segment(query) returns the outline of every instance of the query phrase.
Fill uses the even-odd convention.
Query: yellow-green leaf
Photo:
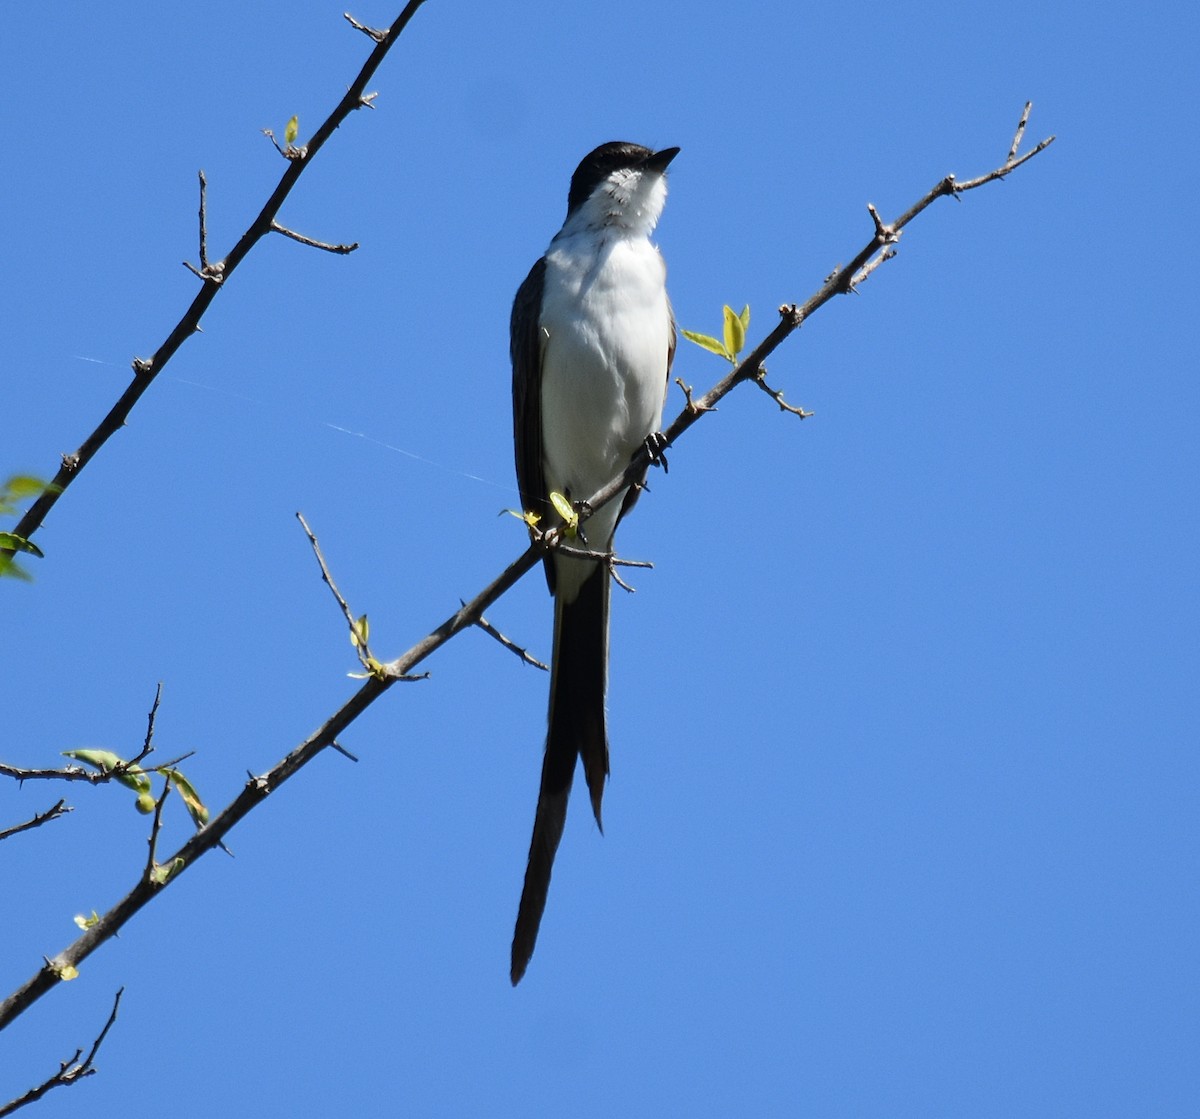
[[[73,966],[68,964],[57,967],[55,970],[60,980],[69,981],[78,977],[79,973],[78,969]]]
[[[750,309],[748,304],[745,304],[739,317],[744,331],[748,331],[750,319]]]
[[[569,537],[574,538],[578,531],[579,517],[569,501],[564,495],[558,492],[551,492],[550,497],[551,504],[563,520],[566,532]]]
[[[728,358],[730,356],[725,347],[720,341],[713,337],[705,334],[684,329],[680,331],[686,339],[703,348],[720,356]]]
[[[724,319],[724,341],[727,355],[732,362],[745,346],[745,330],[740,317],[726,304],[723,309]]]
[[[41,558],[45,557],[37,545],[23,537],[7,532],[0,532],[0,548],[28,553]]]
[[[294,143],[298,135],[298,115],[294,115],[288,122],[285,128],[285,142],[290,145]]]
[[[176,769],[159,770],[173,783],[180,794],[191,817],[197,828],[203,827],[209,821],[209,811],[200,798],[193,785]]]
[[[369,627],[367,615],[363,614],[351,628],[350,636],[351,644],[357,648],[361,646],[365,647],[368,641]]]
[[[80,749],[63,751],[61,755],[91,766],[103,772],[109,771],[122,763],[123,759],[111,751],[98,749]]]
[[[76,915],[73,922],[81,929],[85,931],[100,922],[100,917],[94,908],[90,916]]]

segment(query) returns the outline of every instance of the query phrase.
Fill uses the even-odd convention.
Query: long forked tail
[[[561,589],[556,604],[547,738],[539,794],[525,878],[513,939],[510,977],[514,986],[520,981],[532,956],[547,898],[553,862],[562,835],[577,756],[582,758],[594,816],[602,831],[601,803],[609,766],[605,713],[608,652],[609,574],[602,566],[586,578],[573,602],[564,602]]]

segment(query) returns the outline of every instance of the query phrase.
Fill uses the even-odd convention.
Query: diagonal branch
[[[0,832],[0,842],[22,832],[33,829],[74,810],[71,806],[66,805],[65,799],[61,799],[43,813],[37,813],[29,820],[4,830]]]
[[[424,0],[410,0],[388,30],[378,33],[374,49],[343,97],[308,142],[288,164],[271,196],[224,260],[210,264],[202,259],[200,274],[203,284],[178,322],[150,359],[134,359],[134,378],[106,416],[75,452],[65,456],[51,486],[36,500],[13,530],[15,535],[30,540],[56,502],[106,442],[123,425],[140,398],[186,340],[199,330],[200,321],[227,279],[263,236],[271,232],[281,207],[306,168],[342,122],[355,110],[371,103],[365,87]],[[344,247],[337,246],[330,251],[343,251]],[[202,192],[206,184],[201,177]]]
[[[106,1037],[116,1020],[121,999],[124,991],[123,986],[116,994],[110,1014],[104,1026],[94,1041],[86,1057],[80,1062],[83,1050],[78,1048],[72,1058],[61,1063],[59,1071],[24,1095],[0,1107],[0,1119],[39,1099],[55,1087],[73,1084],[95,1073],[94,1061]]]
[[[4,1028],[105,942],[118,933],[125,923],[160,891],[186,872],[199,858],[217,846],[236,824],[327,747],[388,689],[458,633],[477,624],[485,611],[542,560],[547,550],[559,547],[566,535],[558,527],[541,534],[487,586],[412,647],[364,681],[358,691],[322,725],[263,776],[252,776],[239,795],[205,827],[195,833],[167,862],[176,870],[162,881],[142,877],[122,900],[0,1004],[0,1029]],[[743,361],[697,401],[689,398],[684,408],[663,433],[670,446],[739,384],[759,378],[765,359],[813,313],[838,294],[850,292],[852,280],[873,257],[893,242],[897,233],[939,196],[962,192],[1004,176],[1030,156],[1014,160],[1010,159],[996,171],[959,185],[951,177],[942,181],[889,227],[876,217],[875,235],[846,267],[835,270],[805,303],[780,307],[780,322]],[[624,471],[579,506],[581,523],[641,479],[650,465],[650,450],[643,446]],[[1053,138],[1041,143],[1031,155],[1043,150]]]

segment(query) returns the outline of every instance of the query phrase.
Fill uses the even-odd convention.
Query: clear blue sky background
[[[870,236],[867,201],[894,216],[948,172],[970,177],[1002,162],[1024,100],[1036,102],[1028,137],[1060,140],[1010,180],[928,210],[858,296],[828,306],[770,361],[771,381],[817,415],[802,424],[747,387],[682,440],[619,539],[625,554],[655,562],[615,604],[610,710],[613,763],[602,840],[580,800],[569,819],[538,951],[520,989],[508,986],[507,953],[537,790],[547,681],[477,632],[435,656],[428,683],[395,688],[342,739],[361,762],[324,755],[229,836],[236,859],[210,855],[0,1038],[0,1100],[21,1093],[96,1034],[121,983],[126,998],[94,1079],[44,1100],[37,1115],[858,1116],[1192,1116],[1198,1114],[1197,339],[1191,203],[1196,185],[1197,19],[1190,9],[1062,4],[485,4],[430,0],[375,80],[379,109],[350,118],[304,177],[282,216],[296,230],[363,248],[339,259],[276,237],[255,250],[165,374],[44,526],[36,583],[2,585],[4,759],[36,767],[82,745],[135,753],[160,679],[159,756],[195,750],[186,770],[215,809],[292,748],[351,694],[352,649],[293,513],[304,511],[380,655],[398,655],[523,548],[512,483],[507,322],[512,293],[561,221],[570,171],[601,140],[681,146],[659,235],[681,325],[715,330],[723,303],[751,303],[755,338]],[[210,255],[227,252],[283,168],[260,131],[299,115],[303,140],[338,99],[370,47],[329,4],[6,5],[0,20],[5,128],[1,471],[52,473],[127,385],[131,357],[152,353],[196,291],[196,168],[208,172]],[[6,994],[76,935],[72,915],[110,906],[138,877],[148,826],[122,790],[69,787],[73,815],[0,846],[0,986]],[[535,574],[489,613],[512,638],[546,656],[552,604]],[[0,784],[0,823],[28,818],[65,790]],[[723,372],[719,359],[684,346],[676,371],[702,388]],[[189,831],[179,805],[168,805],[168,847]],[[392,19],[388,5],[353,9],[367,23]]]

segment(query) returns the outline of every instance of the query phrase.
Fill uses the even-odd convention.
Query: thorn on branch
[[[335,739],[329,743],[331,748],[351,761],[355,763],[359,762],[359,758],[339,744]]]
[[[272,220],[269,228],[274,232],[279,233],[304,245],[340,255],[348,254],[354,251],[359,247],[359,243],[343,244],[330,244],[311,239],[287,228]]]
[[[134,358],[131,364],[134,373],[138,376],[150,376],[153,370],[153,361],[141,358]]]
[[[354,28],[365,34],[378,44],[383,42],[390,33],[390,28],[380,30],[365,25],[359,22],[347,12],[343,12],[343,18]]]

